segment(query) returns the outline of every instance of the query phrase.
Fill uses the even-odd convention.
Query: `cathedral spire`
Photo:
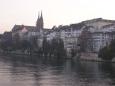
[[[41,16],[40,16],[43,20],[42,12],[41,10]]]
[[[39,26],[39,22],[40,18],[39,13],[38,11],[38,17],[36,23],[36,27],[38,30]]]
[[[44,25],[43,17],[42,12],[41,10],[40,22],[40,28],[43,29]]]
[[[43,29],[44,23],[43,24],[43,19],[42,10],[40,15],[38,12],[38,18],[36,24],[36,28],[39,29]]]
[[[38,20],[40,18],[39,11],[38,13]]]

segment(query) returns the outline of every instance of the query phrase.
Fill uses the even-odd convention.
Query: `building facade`
[[[12,29],[12,36],[13,40],[19,39],[20,40],[26,40],[31,41],[32,39],[36,39],[38,41],[38,45],[40,48],[42,43],[41,43],[43,40],[43,38],[45,35],[45,33],[46,35],[49,30],[50,29],[44,28],[44,22],[42,12],[39,14],[38,12],[38,18],[36,22],[36,26],[32,26],[22,25],[14,25],[14,27]]]
[[[96,18],[98,19],[95,19],[84,21],[80,23],[76,24],[74,24],[67,26],[58,27],[58,28],[53,30],[47,34],[47,39],[50,40],[54,38],[58,37],[62,39],[63,39],[64,43],[64,45],[65,49],[69,52],[71,52],[71,49],[77,49],[78,47],[78,43],[81,47],[82,51],[87,52],[95,52],[95,53],[99,52],[99,50],[105,46],[107,46],[114,38],[115,40],[115,21],[111,20],[107,20],[100,18]]]
[[[111,20],[107,20],[100,18],[84,21],[76,24],[66,25],[64,26],[60,25],[59,27],[55,27],[51,29],[48,29],[44,28],[44,24],[42,12],[41,11],[40,17],[38,13],[38,18],[36,22],[36,26],[31,26],[19,25],[15,25],[12,30],[12,37],[14,40],[17,39],[17,35],[20,39],[21,40],[27,40],[31,41],[31,39],[35,38],[37,40],[39,48],[40,47],[42,47],[43,38],[46,37],[48,41],[50,41],[54,38],[61,38],[63,40],[64,44],[64,48],[65,48],[67,52],[71,52],[72,49],[77,49],[79,44],[81,51],[86,52],[99,52],[99,50],[105,46],[109,45],[112,40],[115,39],[115,21]]]

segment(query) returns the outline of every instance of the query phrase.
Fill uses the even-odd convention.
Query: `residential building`
[[[95,19],[84,21],[80,23],[76,24],[72,24],[68,26],[62,26],[50,31],[47,35],[47,39],[50,40],[54,38],[59,37],[64,40],[64,46],[67,51],[71,51],[71,49],[75,48],[75,49],[79,46],[77,46],[80,42],[80,46],[85,48],[85,52],[97,52],[102,48],[107,45],[111,42],[111,40],[115,39],[115,21],[111,20],[107,20],[100,18],[96,18],[98,19]],[[79,41],[82,40],[81,42]]]
[[[40,17],[38,14],[38,20],[37,18],[36,26],[31,26],[19,25],[15,25],[12,30],[12,37],[13,39],[17,39],[18,36],[20,39],[21,40],[27,40],[31,41],[33,38],[37,40],[39,48],[40,47],[42,47],[43,38],[46,37],[48,41],[50,41],[54,38],[60,38],[62,39],[64,43],[64,48],[68,51],[66,52],[71,52],[71,49],[77,49],[79,45],[84,52],[99,52],[100,49],[109,44],[110,44],[111,40],[115,39],[115,21],[113,20],[108,20],[100,18],[89,20],[84,21],[76,24],[67,25],[63,26],[61,25],[58,27],[54,27],[51,29],[44,28],[44,23],[42,13],[41,11]]]

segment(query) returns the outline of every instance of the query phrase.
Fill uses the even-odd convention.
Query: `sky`
[[[82,21],[91,19],[96,18],[102,18],[106,19],[115,20],[115,0],[0,0],[0,33],[2,33],[5,31],[11,31],[11,30],[15,24],[20,25],[26,25],[35,26],[37,18],[38,18],[38,12],[42,11],[44,20],[44,27],[47,28],[52,28],[55,24],[56,26],[61,25],[68,25],[74,23],[78,23]]]

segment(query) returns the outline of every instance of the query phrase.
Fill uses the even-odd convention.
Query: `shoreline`
[[[63,59],[67,59],[76,60],[82,61],[86,61],[99,62],[106,62],[115,63],[115,58],[111,61],[107,61],[103,60],[100,58],[98,58],[98,54],[96,53],[81,53],[81,55],[79,59],[77,58],[79,57],[72,57],[74,58],[70,57],[69,58],[67,57]],[[42,57],[43,59],[45,56],[41,56],[36,54],[32,54],[18,53],[12,53],[8,52],[10,53],[0,53],[0,56],[8,56],[10,58],[9,56],[16,56],[17,59],[18,57],[21,58],[25,58],[29,59],[30,58],[35,59],[33,58],[38,58],[38,59]],[[46,59],[52,59],[52,57],[50,58],[49,57],[48,55],[47,57],[49,58],[44,58]]]
[[[115,58],[111,61],[107,61],[103,60],[100,58],[98,58],[98,54],[96,53],[81,53],[81,55],[79,59],[79,60],[86,61],[101,62],[108,62],[115,63]]]

